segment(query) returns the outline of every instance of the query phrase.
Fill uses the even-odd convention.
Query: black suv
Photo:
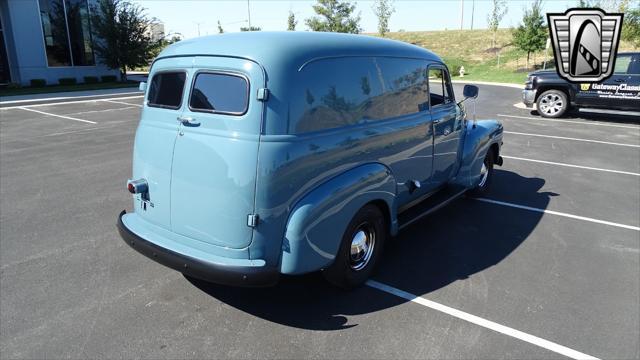
[[[568,109],[581,107],[588,108],[601,108],[619,110],[640,111],[640,52],[619,53],[616,58],[613,76],[600,83],[586,84],[573,84],[559,77],[555,70],[549,70],[537,71],[529,74],[523,93],[523,102],[528,107],[532,107],[535,102],[537,106],[538,113],[544,117],[556,118],[564,115]]]

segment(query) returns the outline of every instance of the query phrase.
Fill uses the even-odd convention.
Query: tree
[[[288,26],[287,30],[290,31],[294,31],[296,30],[296,26],[298,22],[295,17],[295,16],[294,12],[290,10],[289,12],[288,21]]]
[[[532,52],[543,50],[545,48],[548,35],[542,11],[542,7],[541,0],[536,0],[532,3],[530,8],[525,9],[522,23],[513,31],[513,40],[516,47],[526,52],[527,52],[527,69],[529,66],[530,56]]]
[[[496,49],[496,37],[500,22],[508,11],[507,4],[506,0],[492,0],[492,8],[491,12],[487,16],[487,21],[488,27],[492,33],[492,49]]]
[[[157,41],[153,45],[151,52],[153,58],[157,57],[162,50],[168,46],[174,43],[178,42],[182,40],[182,35],[179,33],[174,33],[172,34],[168,34]]]
[[[261,27],[258,27],[253,26],[249,27],[241,27],[240,30],[242,32],[257,31],[261,31]]]
[[[355,5],[348,2],[343,2],[336,0],[317,0],[317,4],[313,6],[315,13],[319,15],[306,19],[305,24],[313,31],[331,32],[352,33],[360,33],[361,29],[359,25],[361,18],[359,13],[357,16],[352,16],[355,10]]]
[[[223,34],[224,33],[224,29],[223,29],[221,24],[219,20],[217,22],[218,30],[219,34]]]
[[[625,12],[622,30],[622,39],[631,42],[635,47],[640,47],[640,4],[634,9],[632,9]]]
[[[94,49],[101,62],[110,68],[120,70],[122,82],[127,80],[127,69],[148,65],[154,55],[157,44],[151,41],[147,30],[152,21],[144,14],[144,9],[125,0],[98,0],[97,4],[92,7],[92,14],[91,22],[93,33],[98,40],[94,44]]]
[[[378,19],[378,30],[379,34],[383,37],[390,31],[389,26],[389,20],[391,16],[395,11],[394,4],[394,0],[376,0],[373,6],[373,11]]]

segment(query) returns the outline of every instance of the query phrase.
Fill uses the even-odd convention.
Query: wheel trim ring
[[[555,115],[555,114],[559,113],[564,105],[564,103],[559,95],[553,94],[547,94],[541,99],[540,104],[540,109],[543,113]]]
[[[375,234],[375,230],[372,224],[365,222],[356,228],[357,230],[355,231],[351,241],[349,261],[350,268],[355,271],[359,271],[365,268],[371,260],[375,247],[376,239]]]

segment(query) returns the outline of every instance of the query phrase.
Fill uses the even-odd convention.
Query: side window
[[[614,69],[614,74],[626,74],[630,73],[629,70],[631,70],[632,60],[632,56],[629,54],[624,54],[626,55],[621,55],[617,56]]]
[[[454,101],[448,77],[446,71],[441,68],[429,68],[429,94],[431,106],[436,106]]]
[[[175,109],[180,108],[183,94],[186,75],[184,72],[161,72],[154,75],[149,88],[147,102],[148,106]]]
[[[628,74],[631,75],[640,75],[640,54],[635,54],[637,55],[633,56],[630,64],[628,70]]]
[[[194,111],[218,113],[237,115],[243,114],[247,111],[248,105],[249,84],[245,78],[237,75],[217,73],[197,73],[190,96],[189,103],[190,109]]]
[[[351,58],[347,57],[315,61],[306,65],[298,75],[291,105],[289,129],[289,133],[301,133],[341,127],[363,122],[378,121],[419,112],[428,108],[426,66],[424,61],[408,59],[356,57]]]

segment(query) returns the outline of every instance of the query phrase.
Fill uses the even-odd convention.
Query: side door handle
[[[437,124],[441,122],[442,121],[441,117],[440,119],[434,119],[433,122],[435,124]]]
[[[184,125],[188,126],[190,125],[192,126],[201,124],[195,119],[195,118],[187,116],[179,116],[178,115],[177,120]]]
[[[614,81],[620,83],[624,82],[625,80],[626,79],[617,78],[619,79],[615,79]]]

